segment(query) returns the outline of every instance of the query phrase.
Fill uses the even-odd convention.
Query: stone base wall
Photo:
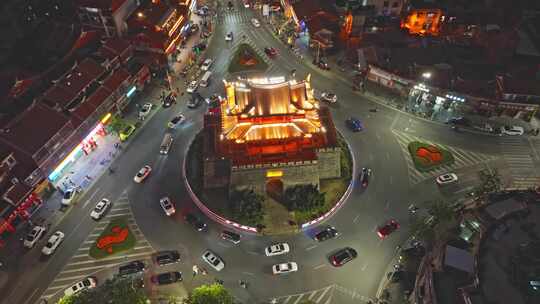
[[[337,147],[331,148],[320,149],[317,151],[318,157],[318,168],[319,178],[323,179],[330,178],[337,178],[341,177],[341,148]]]
[[[313,184],[319,186],[319,166],[317,161],[304,161],[306,162],[274,164],[266,166],[249,166],[233,167],[231,171],[230,186],[231,190],[238,189],[252,189],[259,194],[266,195],[266,184],[271,179],[278,179],[282,181],[284,190],[295,185],[306,184]],[[275,175],[271,178],[269,175]]]

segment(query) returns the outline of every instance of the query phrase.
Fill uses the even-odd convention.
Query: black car
[[[129,263],[125,265],[119,267],[119,271],[118,275],[121,277],[125,277],[144,272],[146,269],[145,265],[142,261],[138,260]]]
[[[184,216],[185,220],[190,224],[198,231],[203,231],[206,229],[207,225],[200,219],[196,216],[190,213]]]
[[[471,122],[467,119],[463,117],[453,117],[449,119],[448,119],[446,123],[449,124],[456,125],[467,126],[471,124]]]
[[[357,257],[357,253],[355,249],[348,247],[347,247],[340,250],[334,254],[330,257],[330,261],[333,266],[338,267],[342,266]]]
[[[235,244],[237,244],[240,242],[241,236],[238,234],[231,231],[225,230],[223,230],[221,234],[221,238],[225,240],[227,240]]]
[[[169,95],[163,98],[162,103],[163,107],[166,108],[170,107],[172,104],[176,102],[176,97],[175,97],[171,94],[169,94]]]
[[[315,240],[320,242],[337,237],[338,235],[339,237],[339,233],[335,227],[327,226],[325,229],[317,233],[314,237]]]
[[[365,188],[368,186],[369,182],[369,178],[371,174],[371,169],[369,168],[362,168],[362,170],[359,177],[360,182],[363,188]]]
[[[175,250],[170,250],[172,251],[164,251],[159,253],[156,257],[156,263],[160,266],[162,266],[175,263],[180,262],[180,256],[179,252]]]
[[[164,285],[171,284],[177,282],[182,281],[182,277],[181,273],[177,271],[173,271],[173,272],[162,273],[151,277],[151,281],[155,284],[160,285]]]

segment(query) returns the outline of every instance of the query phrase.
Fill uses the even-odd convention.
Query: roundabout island
[[[353,179],[353,158],[348,146],[335,127],[329,109],[315,100],[308,76],[305,80],[287,80],[283,77],[248,79],[225,82],[226,97],[204,115],[204,128],[195,137],[188,149],[184,166],[186,181],[190,194],[200,209],[213,219],[229,227],[264,234],[294,233],[326,219],[334,213],[350,193]]]

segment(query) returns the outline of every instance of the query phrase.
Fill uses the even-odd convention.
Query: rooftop
[[[74,126],[78,125],[85,121],[88,117],[92,115],[92,114],[112,93],[108,90],[105,87],[101,86],[79,106],[72,112],[72,121]]]
[[[79,6],[83,7],[94,8],[98,8],[104,10],[110,10],[113,12],[120,8],[127,0],[77,0]]]
[[[103,87],[107,88],[110,92],[115,92],[120,85],[127,79],[131,77],[130,73],[124,68],[120,68],[116,70],[115,70],[111,75],[106,78],[103,84]]]
[[[128,51],[132,48],[130,43],[127,40],[115,38],[113,39],[108,39],[100,49],[99,52],[105,51],[107,50],[120,57],[125,56],[125,52]],[[126,59],[128,58],[124,58],[122,59]]]
[[[69,123],[69,119],[64,115],[54,110],[39,103],[35,103],[24,112],[8,124],[0,135],[0,140],[17,147],[25,153],[30,156],[34,155],[38,151],[62,128]]]

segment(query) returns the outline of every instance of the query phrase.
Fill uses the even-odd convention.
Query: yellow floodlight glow
[[[268,172],[267,170],[266,176],[267,178],[282,177],[283,175],[283,171],[279,170],[269,170]]]

